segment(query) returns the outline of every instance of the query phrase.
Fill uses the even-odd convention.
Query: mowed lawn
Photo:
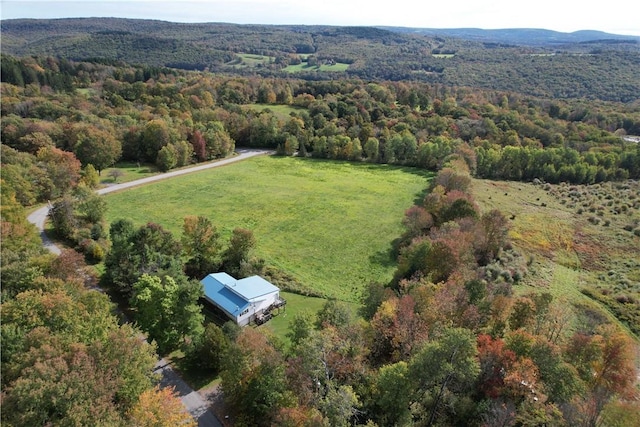
[[[390,256],[391,243],[404,231],[401,223],[404,212],[427,187],[430,173],[418,169],[376,165],[282,157],[261,156],[230,165],[179,177],[105,196],[108,203],[107,221],[111,222],[120,218],[129,218],[138,226],[152,221],[160,224],[180,237],[183,218],[188,215],[205,215],[216,225],[226,244],[233,228],[240,227],[252,229],[257,241],[256,255],[265,259],[267,264],[275,266],[292,275],[306,287],[319,291],[327,296],[353,302],[357,301],[362,287],[372,281],[388,281],[395,268],[395,262]]]

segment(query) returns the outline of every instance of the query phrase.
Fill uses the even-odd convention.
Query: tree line
[[[229,155],[238,146],[278,149],[279,153],[325,158],[407,165],[437,170],[451,153],[463,146],[475,151],[479,163],[471,172],[482,178],[529,180],[537,178],[550,182],[590,183],[640,177],[640,147],[621,138],[627,134],[640,134],[640,114],[634,107],[593,102],[538,99],[515,94],[405,82],[368,82],[352,80],[310,82],[292,79],[241,78],[123,66],[79,63],[53,59],[3,57],[3,64],[43,76],[51,72],[63,74],[72,80],[73,91],[53,87],[35,77],[28,82],[4,81],[1,126],[5,185],[13,186],[21,203],[26,206],[59,197],[86,176],[104,170],[119,161],[150,163],[165,170]],[[278,113],[275,109],[284,107],[288,113]]]

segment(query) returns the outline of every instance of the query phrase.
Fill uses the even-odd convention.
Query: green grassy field
[[[284,68],[283,71],[291,73],[297,73],[305,71],[310,71],[333,72],[343,72],[347,70],[350,64],[344,63],[337,63],[333,65],[323,64],[319,66],[310,66],[305,62],[301,63],[296,65],[290,65]]]
[[[305,313],[315,319],[315,315],[322,307],[327,300],[320,298],[308,297],[286,292],[281,292],[281,296],[287,301],[287,305],[275,316],[268,322],[258,328],[265,328],[271,330],[276,336],[284,341],[288,345],[289,341],[286,335],[289,329],[289,322],[299,313]]]
[[[236,54],[242,61],[238,63],[234,62],[227,64],[231,65],[235,68],[252,68],[256,67],[260,64],[271,63],[275,58],[273,57],[263,55],[240,53]]]
[[[180,237],[183,218],[188,215],[204,215],[211,219],[226,240],[235,227],[251,228],[257,240],[256,255],[265,259],[266,263],[292,275],[306,287],[331,297],[352,302],[358,301],[360,289],[371,281],[389,281],[396,264],[390,256],[391,243],[404,231],[401,224],[404,211],[411,206],[427,185],[430,174],[416,169],[367,164],[265,156],[216,169],[196,173],[106,196],[108,204],[107,222],[127,217],[139,226],[147,222],[159,223]]]

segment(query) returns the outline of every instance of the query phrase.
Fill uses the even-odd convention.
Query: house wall
[[[248,309],[249,311],[245,314],[236,318],[236,323],[240,326],[245,326],[254,321],[255,315],[262,312],[268,308],[277,301],[280,292],[276,292],[268,295],[263,300],[252,302]]]

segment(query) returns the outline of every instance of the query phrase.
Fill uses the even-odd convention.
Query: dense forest
[[[640,38],[588,32],[570,35],[557,33],[542,36],[542,31],[523,30],[497,34],[465,30],[441,32],[361,27],[236,25],[230,24],[181,24],[158,21],[96,18],[90,19],[28,20],[3,20],[2,52],[15,55],[53,56],[73,60],[95,59],[133,64],[273,77],[284,77],[293,72],[306,79],[315,80],[321,79],[352,78],[401,81],[408,80],[448,86],[465,86],[515,92],[528,95],[559,98],[579,98],[632,102],[640,91],[636,70],[640,64]],[[343,71],[325,70],[319,65],[344,63]],[[245,54],[259,55],[260,61],[247,61]],[[302,68],[289,67],[302,62]]]
[[[618,323],[591,312],[575,318],[549,292],[519,293],[514,288],[528,272],[529,262],[509,241],[509,219],[499,210],[481,211],[474,197],[471,178],[581,184],[640,180],[640,145],[629,137],[640,135],[640,82],[633,68],[640,58],[637,49],[592,51],[589,55],[565,54],[534,57],[511,64],[518,47],[478,50],[463,40],[427,39],[378,29],[346,28],[274,28],[268,38],[263,27],[190,25],[112,20],[116,28],[95,27],[89,36],[64,19],[43,25],[17,21],[3,28],[1,129],[2,149],[2,423],[8,425],[149,425],[151,418],[167,425],[191,425],[176,396],[158,387],[153,370],[157,357],[179,349],[192,367],[219,375],[225,402],[234,425],[339,426],[461,425],[478,426],[609,425],[632,426],[639,416],[637,376],[637,299],[611,303],[625,310]],[[104,224],[105,202],[94,193],[103,171],[122,161],[154,165],[163,171],[229,156],[236,147],[268,148],[280,155],[399,165],[432,170],[435,175],[423,197],[400,218],[406,228],[393,247],[397,268],[391,282],[367,284],[357,314],[344,302],[329,299],[320,311],[294,317],[285,343],[260,329],[204,322],[198,304],[201,274],[219,269],[243,276],[268,270],[250,251],[255,242],[251,230],[237,228],[225,243],[207,217],[185,217],[181,237],[151,223],[137,228],[127,220]],[[281,73],[276,66],[285,51],[291,61],[302,54],[351,64],[342,78]],[[70,248],[57,257],[44,251],[36,230],[26,220],[27,208],[49,202],[51,231]],[[274,56],[273,64],[221,74],[238,52]],[[220,33],[199,41],[200,50],[192,49],[193,35],[206,30]],[[66,28],[56,40],[37,39],[34,27],[43,33]],[[440,77],[408,79],[413,68]],[[452,55],[444,59],[430,56],[434,48]],[[640,221],[625,231],[640,236]],[[252,38],[235,37],[234,31],[254,34]],[[35,36],[20,41],[19,30]],[[486,71],[493,60],[504,65]],[[157,63],[160,52],[171,59]],[[123,47],[137,58],[123,56]]]

